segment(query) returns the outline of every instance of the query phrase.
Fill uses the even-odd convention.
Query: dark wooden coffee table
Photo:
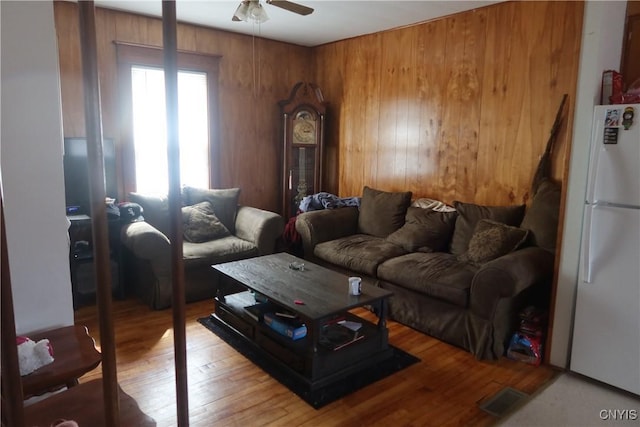
[[[235,333],[243,337],[293,375],[306,382],[311,390],[342,379],[348,375],[376,364],[393,356],[393,350],[388,344],[388,331],[386,325],[387,300],[393,293],[363,282],[361,295],[353,296],[348,293],[348,276],[295,257],[285,252],[271,255],[214,265],[214,270],[219,276],[219,287],[213,317]],[[276,305],[296,314],[307,327],[307,336],[295,341],[279,334],[247,314],[243,307],[256,303],[254,293],[260,294]],[[337,319],[343,319],[363,324],[359,332],[363,338],[337,350],[330,349],[320,343],[322,329]],[[353,314],[351,310],[365,306],[371,308],[378,316],[378,321],[374,324]],[[304,262],[304,270],[291,269],[290,264]]]

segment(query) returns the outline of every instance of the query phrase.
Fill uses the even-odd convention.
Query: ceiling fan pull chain
[[[252,38],[252,70],[253,90],[253,94],[255,100],[257,98],[256,81],[256,65],[255,44],[255,22],[251,25],[253,25]]]
[[[256,24],[254,21],[253,25],[252,38],[252,66],[253,88],[253,95],[255,100],[257,97],[261,82],[261,75],[260,71],[261,59],[261,53],[258,48],[258,59],[256,65],[256,41],[255,28]],[[257,22],[258,28],[258,37],[262,36],[261,35],[261,24]]]
[[[258,69],[257,73],[258,77],[257,79],[258,89],[259,91],[261,87],[261,50],[258,46]],[[262,24],[258,23],[258,34],[259,38],[258,42],[260,42],[261,36],[261,25]]]

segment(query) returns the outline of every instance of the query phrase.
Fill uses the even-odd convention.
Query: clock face
[[[295,115],[293,122],[293,142],[300,144],[316,144],[316,124],[312,115],[307,111],[301,111]]]

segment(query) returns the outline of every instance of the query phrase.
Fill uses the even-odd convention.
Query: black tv
[[[64,152],[63,161],[65,188],[65,195],[67,211],[67,215],[76,215],[83,214],[90,215],[90,199],[89,190],[88,167],[87,138],[75,137],[64,138]],[[117,199],[117,187],[116,166],[115,145],[113,139],[103,138],[103,153],[106,197]]]

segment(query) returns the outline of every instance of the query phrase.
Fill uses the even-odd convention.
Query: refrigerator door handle
[[[583,241],[583,273],[582,275],[584,283],[591,283],[592,279],[591,239],[592,227],[592,210],[596,208],[599,205],[587,205],[585,215],[585,223]]]
[[[598,200],[594,202],[592,206],[597,207],[597,206],[608,207],[626,209],[640,209],[640,206],[630,204],[616,203]]]

